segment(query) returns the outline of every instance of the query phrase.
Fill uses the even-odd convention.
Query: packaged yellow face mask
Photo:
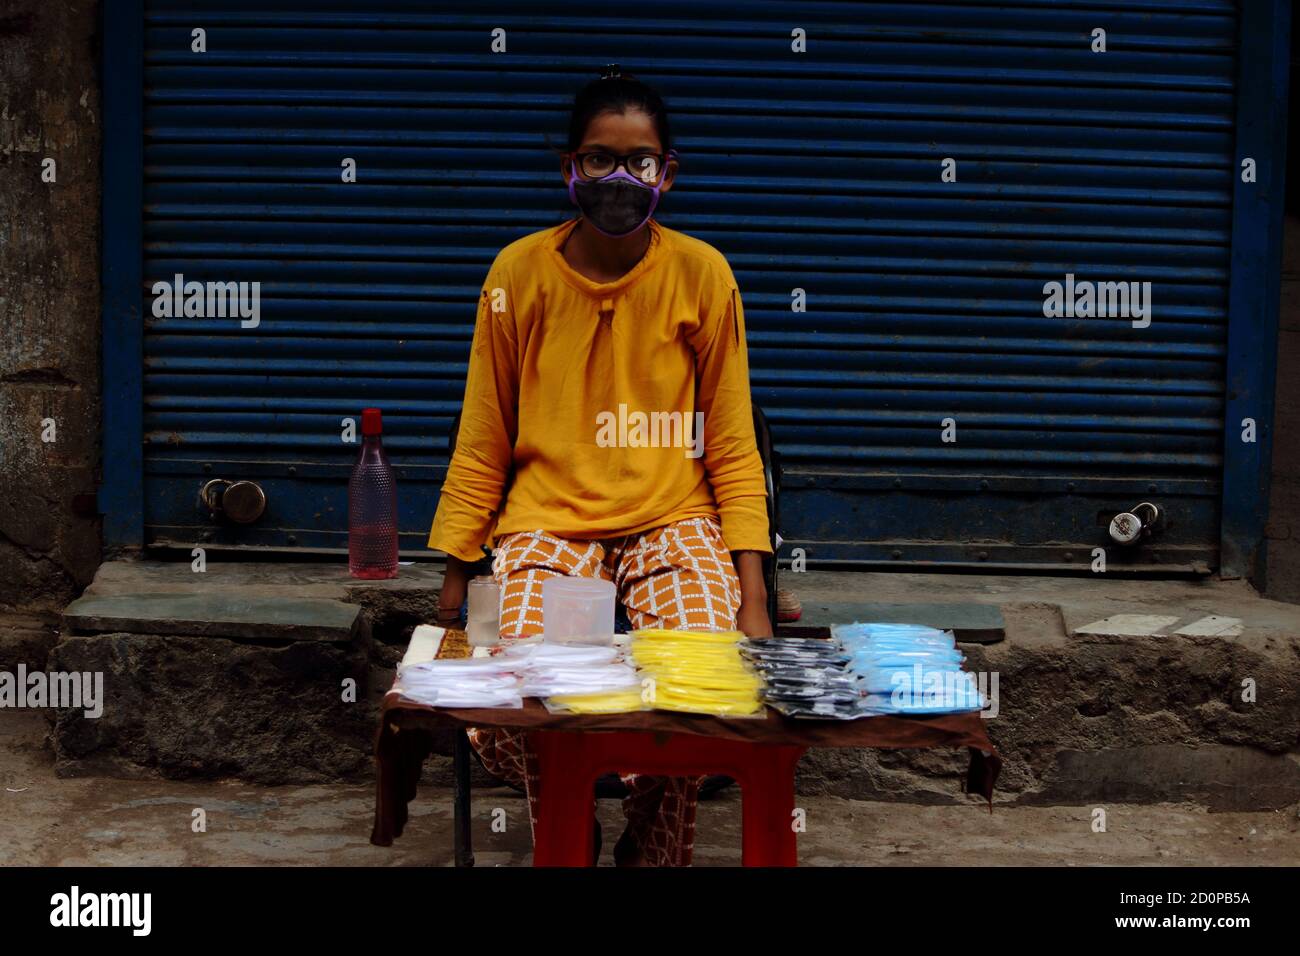
[[[648,709],[642,697],[642,690],[638,687],[618,691],[588,694],[559,695],[546,698],[544,704],[551,713],[597,714],[608,714],[632,712]]]
[[[708,631],[690,631],[656,628],[633,631],[633,640],[649,644],[660,642],[674,643],[681,642],[694,647],[713,644],[734,645],[746,638],[741,631],[712,632]]]
[[[704,632],[663,629],[647,629],[633,633],[630,656],[645,680],[642,696],[656,709],[729,716],[760,713],[763,707],[758,695],[762,682],[739,653],[738,642],[744,639],[742,632]]]

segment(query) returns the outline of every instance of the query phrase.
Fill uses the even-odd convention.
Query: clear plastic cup
[[[493,646],[499,642],[499,622],[500,590],[498,585],[490,575],[474,577],[469,583],[467,589],[468,605],[466,619],[466,633],[468,643],[472,646]]]
[[[613,582],[592,578],[558,576],[546,579],[542,589],[544,642],[557,644],[609,645],[613,642],[616,594]]]

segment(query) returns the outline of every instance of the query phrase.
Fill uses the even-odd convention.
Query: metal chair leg
[[[453,816],[454,862],[455,867],[473,867],[475,862],[472,846],[470,797],[470,782],[471,760],[470,745],[465,728],[457,728],[454,734],[454,750],[453,759],[455,779]]]

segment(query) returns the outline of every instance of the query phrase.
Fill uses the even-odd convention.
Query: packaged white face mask
[[[635,670],[623,660],[623,649],[610,646],[591,646],[544,644],[526,658],[521,673],[524,696],[547,697],[564,694],[590,694],[627,689],[639,683]]]
[[[516,649],[509,649],[500,655],[526,660],[529,666],[552,664],[581,665],[610,663],[620,658],[623,652],[620,648],[609,646],[595,646],[548,644],[542,643]]]
[[[522,708],[518,675],[514,673],[511,664],[490,658],[482,659],[467,658],[427,661],[400,668],[395,687],[402,696],[417,703],[446,708]]]
[[[627,665],[620,664],[600,667],[563,669],[525,676],[521,691],[526,696],[546,697],[571,694],[590,694],[620,691],[640,687],[640,680],[635,670]]]
[[[510,663],[497,660],[496,658],[462,658],[426,661],[401,667],[398,674],[453,675],[488,674],[505,672],[514,669]]]

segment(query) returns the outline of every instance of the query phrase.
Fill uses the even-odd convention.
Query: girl
[[[743,314],[735,279],[723,255],[705,243],[661,226],[652,217],[659,199],[673,187],[677,170],[664,103],[652,88],[615,68],[577,93],[560,173],[579,217],[513,242],[498,255],[482,288],[459,433],[428,543],[449,555],[438,620],[453,622],[466,595],[467,565],[479,559],[483,544],[495,544],[493,576],[502,589],[500,631],[504,640],[542,632],[542,582],[556,574],[598,577],[613,581],[633,627],[742,631],[751,636],[771,636],[761,555],[770,552],[763,471],[753,432]],[[624,811],[629,824],[614,850],[619,865],[689,865],[699,779],[628,775]],[[523,734],[479,728],[469,735],[489,771],[527,789],[535,824],[536,761]]]

